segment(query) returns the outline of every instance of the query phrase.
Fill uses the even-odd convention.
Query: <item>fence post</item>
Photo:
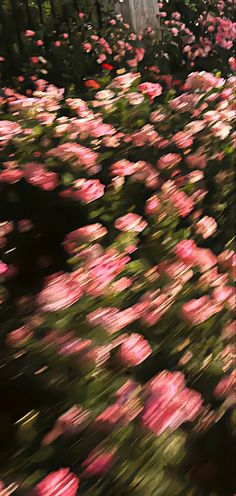
[[[129,23],[132,27],[135,32],[140,32],[144,30],[147,26],[151,26],[154,30],[158,31],[160,26],[159,25],[159,21],[157,20],[158,8],[158,4],[157,0],[125,0],[123,1],[119,0],[119,4],[118,9],[122,15],[125,21]]]

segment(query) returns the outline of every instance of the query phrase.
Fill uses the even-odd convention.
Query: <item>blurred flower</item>
[[[139,216],[139,215],[131,213],[129,213],[119,218],[115,221],[115,227],[120,230],[122,231],[126,231],[141,232],[144,230],[147,225],[147,222],[141,219],[143,218]]]
[[[111,469],[112,465],[113,465],[114,459],[115,450],[106,451],[105,449],[101,451],[98,447],[97,449],[93,450],[82,464],[85,470],[85,475],[92,476],[101,476]]]
[[[37,494],[39,496],[76,496],[79,484],[79,480],[70,470],[66,468],[61,469],[51,473],[46,477],[36,486]]]
[[[152,350],[148,342],[144,338],[144,337],[138,334],[132,333],[122,344],[119,353],[119,357],[123,365],[129,367],[138,365],[148,358],[152,354]]]
[[[77,282],[73,273],[72,274],[62,273],[57,273],[50,277],[46,280],[43,288],[39,294],[37,298],[37,302],[39,307],[45,312],[49,312],[58,311],[62,309],[67,308],[75,303],[82,295],[82,291],[80,286]]]
[[[87,179],[79,179],[74,182],[73,186],[75,190],[73,194],[73,197],[77,200],[79,200],[85,203],[89,203],[103,196],[105,186],[101,184],[99,180],[97,179],[85,180]]]

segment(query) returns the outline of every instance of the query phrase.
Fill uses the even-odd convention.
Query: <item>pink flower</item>
[[[61,42],[59,40],[54,43],[54,44],[56,47],[60,47],[61,46]]]
[[[0,172],[0,182],[5,182],[11,184],[13,184],[21,180],[23,176],[23,172],[20,170],[16,168],[11,168],[13,169],[8,168]]]
[[[43,288],[39,294],[37,298],[37,302],[40,308],[45,312],[52,312],[67,308],[72,305],[81,298],[82,294],[82,290],[76,279],[75,274],[61,273],[57,273],[47,279]]]
[[[26,30],[25,35],[27,37],[31,37],[35,36],[35,32],[31,30]]]
[[[138,62],[137,59],[138,58],[133,58],[135,59],[131,59],[127,60],[127,64],[130,65],[128,66],[132,68],[137,67]]]
[[[208,270],[212,268],[213,266],[217,264],[217,259],[210,249],[199,248],[197,249],[196,258],[196,265],[198,265],[199,266],[201,271],[203,272]]]
[[[158,160],[157,164],[160,169],[168,169],[174,167],[180,163],[182,159],[181,155],[180,155],[176,153],[169,153],[165,155],[164,155]]]
[[[147,383],[147,391],[158,397],[163,396],[168,401],[175,397],[185,386],[185,381],[184,376],[182,372],[169,372],[168,370],[164,370],[157,375]]]
[[[230,57],[228,61],[232,70],[232,71],[236,71],[236,58],[232,57]]]
[[[141,232],[145,229],[147,225],[146,221],[142,220],[142,217],[136,214],[130,213],[127,214],[119,218],[115,221],[115,226],[117,229],[122,231]]]
[[[36,41],[37,46],[43,46],[44,44],[42,40],[37,40],[37,43]]]
[[[196,232],[201,235],[202,235],[203,239],[206,239],[214,233],[216,232],[217,228],[217,224],[214,218],[213,217],[205,216],[204,215],[196,224]]]
[[[3,262],[0,260],[0,277],[4,275],[8,270],[8,266]]]
[[[98,155],[97,153],[90,149],[82,146],[76,143],[68,142],[62,144],[57,147],[50,150],[47,153],[48,156],[52,156],[58,158],[63,161],[71,160],[76,166],[85,167],[89,174],[93,174],[99,172],[100,168],[96,163]]]
[[[85,474],[89,476],[101,476],[105,473],[109,471],[113,464],[115,451],[114,450],[110,451],[103,451],[98,449],[94,449],[96,450],[93,450],[82,464],[82,465],[85,469]]]
[[[145,206],[145,213],[148,215],[155,215],[161,208],[161,203],[157,195],[154,195],[148,199]]]
[[[182,241],[181,241],[175,246],[174,251],[177,257],[186,263],[194,264],[197,254],[197,247],[193,240],[184,240]]]
[[[37,494],[39,496],[76,496],[79,484],[79,479],[67,468],[63,468],[51,473],[46,477],[36,486]]]
[[[209,91],[213,88],[219,88],[223,86],[225,82],[223,78],[219,78],[215,76],[214,75],[214,74],[203,71],[199,72],[194,72],[189,75],[185,84],[184,87],[185,90],[194,90],[199,89],[202,91]]]
[[[30,57],[32,58],[30,59],[33,64],[37,64],[39,62],[39,58],[35,56],[32,56],[34,57]]]
[[[186,132],[182,131],[180,131],[173,136],[172,139],[178,148],[186,148],[191,147],[193,143],[193,139],[192,135]]]
[[[31,338],[33,333],[32,332],[28,327],[24,326],[14,330],[9,333],[8,334],[6,340],[8,346],[13,347],[24,344]]]
[[[193,154],[188,154],[185,158],[186,162],[188,166],[195,169],[196,168],[204,169],[206,167],[207,163],[207,158],[205,154],[200,152],[201,153],[197,152]]]
[[[119,353],[119,357],[123,365],[129,367],[138,365],[148,358],[152,353],[152,349],[147,340],[143,339],[145,338],[139,334],[133,333],[122,343]]]
[[[87,319],[90,325],[95,326],[100,326],[104,328],[109,334],[113,334],[118,332],[138,319],[140,315],[138,311],[135,306],[134,307],[130,307],[124,310],[120,310],[115,307],[103,307],[96,310],[88,314]]]
[[[215,303],[222,303],[232,300],[230,299],[234,300],[235,293],[235,289],[233,287],[227,286],[218,286],[220,287],[216,287],[213,291],[213,298]]]
[[[170,203],[171,201],[181,217],[185,217],[189,215],[192,210],[193,210],[194,206],[192,199],[185,194],[184,191],[181,191],[177,189],[175,189],[170,195]]]
[[[24,165],[24,176],[27,181],[28,182],[34,186],[37,186],[44,190],[49,191],[50,191],[56,188],[58,182],[57,178],[57,174],[54,172],[49,172],[45,171],[43,164],[36,163],[32,162]]]
[[[80,179],[76,181],[75,181],[73,185],[76,190],[73,195],[73,197],[77,200],[79,200],[85,203],[89,203],[96,200],[104,195],[104,190],[105,186],[97,179],[85,180],[87,179]]]
[[[216,304],[210,300],[209,296],[204,296],[197,299],[194,299],[187,302],[182,306],[182,316],[193,325],[198,325],[206,321],[212,316],[217,313],[221,310],[221,305]]]
[[[94,260],[90,261],[87,267],[88,273],[88,285],[86,290],[88,295],[89,294],[93,296],[98,296],[104,293],[117,276],[123,271],[126,265],[129,261],[130,257],[126,255],[120,254],[116,249],[110,248],[105,251],[101,256]]]
[[[180,31],[176,28],[175,27],[171,28],[171,33],[175,36],[177,36],[179,32]]]
[[[222,333],[221,335],[223,339],[227,339],[227,340],[232,338],[236,338],[236,320],[233,321],[229,323],[223,328]]]
[[[7,144],[10,139],[16,135],[21,133],[22,131],[22,129],[18,123],[6,120],[1,120],[0,123],[0,144],[4,144],[3,145]]]
[[[93,48],[91,44],[87,42],[88,43],[84,43],[83,46],[83,50],[87,53],[89,53],[92,49]]]
[[[138,62],[142,61],[144,57],[145,51],[145,49],[143,48],[136,48],[136,57]]]
[[[140,91],[145,94],[147,94],[151,101],[155,98],[161,95],[163,91],[162,87],[159,83],[155,83],[145,82],[146,83],[141,83],[138,87],[139,91]]]
[[[116,426],[114,425],[121,424],[121,426],[124,422],[124,417],[125,413],[124,410],[121,405],[117,402],[107,407],[101,414],[97,416],[95,422],[98,423],[102,423],[107,424],[111,426]]]
[[[62,36],[64,39],[68,39],[69,36],[68,33],[63,33]]]
[[[233,398],[235,404],[235,399],[236,379],[236,374],[234,370],[231,374],[222,378],[216,387],[214,392],[217,397],[222,398],[227,398],[231,397]]]
[[[149,429],[157,435],[161,435],[166,430],[173,431],[179,427],[182,423],[195,420],[195,419],[200,412],[202,405],[202,399],[199,393],[185,387],[183,374],[178,372],[176,373],[171,373],[167,371],[164,371],[157,375],[149,384],[151,396],[147,402],[142,413],[142,421],[144,426]]]
[[[101,238],[107,234],[107,229],[104,227],[99,223],[94,223],[96,224],[91,224],[78,229],[68,234],[67,235],[65,239],[65,247],[68,251],[69,253],[75,249],[78,245],[78,244],[89,243]]]

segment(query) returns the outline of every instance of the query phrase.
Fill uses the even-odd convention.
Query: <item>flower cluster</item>
[[[186,453],[188,444],[198,433],[232,420],[235,382],[235,293],[234,200],[235,78],[228,68],[221,74],[199,70],[193,63],[218,49],[229,50],[234,37],[234,23],[226,19],[226,2],[219,2],[204,25],[206,14],[202,13],[200,29],[208,30],[210,42],[199,38],[194,26],[190,28],[178,12],[163,11],[164,4],[159,6],[169,42],[157,41],[151,29],[138,36],[117,18],[110,19],[108,32],[96,34],[81,11],[78,16],[85,39],[80,46],[84,58],[102,68],[103,77],[92,76],[88,69],[78,94],[61,89],[34,74],[30,92],[21,91],[21,79],[17,90],[3,86],[0,98],[0,191],[3,205],[0,222],[0,301],[3,311],[1,370],[11,387],[19,380],[22,392],[30,386],[33,394],[22,401],[24,407],[12,415],[18,443],[8,451],[9,469],[1,474],[0,493],[45,496],[110,495],[149,494],[182,496],[189,493],[189,482],[196,468],[193,456],[186,463],[187,477],[175,476],[167,467],[177,466]],[[179,81],[158,68],[156,53],[168,55],[174,46],[193,69]],[[31,57],[31,64],[46,67],[46,62],[37,59],[44,43],[34,31],[26,30],[25,42],[37,47]],[[54,44],[55,53],[70,45],[71,39],[63,32]],[[206,482],[208,490],[215,492],[218,478]],[[6,405],[16,403],[6,396]],[[203,487],[202,480],[193,483]]]

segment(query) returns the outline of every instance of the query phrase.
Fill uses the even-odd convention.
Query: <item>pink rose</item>
[[[47,279],[43,288],[39,294],[37,298],[37,302],[40,308],[45,312],[51,312],[58,311],[62,309],[67,308],[75,303],[82,295],[82,290],[75,277],[75,274],[61,273],[57,273]]]
[[[206,167],[207,163],[207,159],[206,154],[197,152],[193,154],[188,154],[185,158],[185,160],[188,166],[194,169],[197,168],[203,169]]]
[[[163,90],[162,86],[158,83],[154,83],[146,82],[145,83],[141,83],[138,87],[139,91],[140,91],[145,94],[147,94],[151,101],[162,94]]]
[[[193,299],[185,303],[182,307],[182,316],[193,325],[198,325],[206,321],[212,316],[220,311],[222,307],[210,300],[209,296],[203,296],[197,299]]]
[[[90,243],[100,238],[101,238],[107,234],[107,229],[100,224],[98,223],[94,223],[96,224],[91,224],[78,229],[72,232],[67,234],[64,244],[66,249],[69,253],[73,251],[79,244],[88,243]]]
[[[115,221],[115,227],[119,230],[126,232],[126,231],[137,232],[141,232],[145,229],[147,225],[146,221],[142,220],[142,217],[136,214],[130,213],[127,214],[119,218]]]
[[[119,353],[119,357],[123,365],[129,367],[138,365],[148,358],[152,354],[152,350],[147,340],[145,340],[143,336],[139,335],[140,334],[132,333],[122,344]]]
[[[164,155],[158,160],[157,164],[160,169],[168,169],[174,167],[180,163],[182,159],[181,155],[174,153],[169,153],[165,155]]]
[[[51,473],[40,482],[36,487],[38,496],[76,496],[79,484],[79,479],[67,468],[63,468]]]
[[[35,36],[35,32],[31,30],[26,30],[25,35],[27,37],[31,37]]]
[[[164,370],[157,375],[147,383],[147,391],[158,397],[164,396],[168,402],[177,395],[185,386],[185,380],[184,376],[182,372],[169,372],[168,370]]]
[[[222,378],[216,387],[214,392],[217,397],[222,398],[232,397],[235,403],[235,399],[236,379],[236,374],[234,370],[231,374]]]
[[[223,303],[228,301],[229,300],[234,299],[235,293],[235,289],[234,287],[226,286],[218,286],[220,287],[216,287],[213,291],[213,298],[216,304],[217,303]]]
[[[157,195],[154,195],[148,199],[145,206],[145,213],[148,215],[155,215],[161,208],[161,203]]]
[[[136,48],[136,57],[138,62],[142,61],[144,57],[145,51],[145,49],[143,48]]]
[[[14,330],[9,333],[8,334],[6,340],[8,346],[12,347],[26,343],[32,336],[32,332],[31,331],[28,327],[24,326]]]
[[[0,144],[4,144],[3,145],[7,144],[10,139],[16,135],[21,133],[22,131],[22,129],[18,123],[6,120],[2,120],[1,122],[0,120]]]
[[[54,172],[47,172],[44,168],[43,164],[32,162],[33,163],[28,163],[24,165],[24,176],[27,181],[28,182],[34,186],[37,186],[44,190],[49,191],[54,190],[57,186],[57,174]]]
[[[216,232],[217,228],[217,224],[214,218],[213,217],[205,216],[204,215],[196,224],[196,232],[201,235],[202,235],[203,239],[206,239],[214,233]]]
[[[201,395],[197,392],[184,387],[183,377],[181,376],[177,389],[173,388],[171,392],[171,396],[166,395],[166,391],[165,388],[159,390],[159,395],[154,392],[146,404],[142,413],[142,421],[144,426],[149,429],[157,435],[161,435],[166,430],[172,431],[176,430],[179,426],[185,422],[194,420],[200,412],[202,405],[202,400]],[[169,374],[171,378],[171,373],[169,373]]]
[[[107,424],[110,426],[114,426],[118,424],[122,424],[124,423],[124,419],[125,413],[123,407],[117,402],[107,407],[101,414],[97,416],[95,422],[99,424]]]
[[[0,276],[3,276],[8,271],[8,267],[7,264],[6,264],[0,260]]]
[[[228,61],[233,72],[236,71],[236,58],[232,57],[230,57]]]
[[[114,455],[115,451],[114,450],[110,451],[103,451],[98,449],[94,449],[96,450],[93,450],[82,464],[82,465],[85,469],[85,474],[91,476],[100,476],[109,471],[113,463],[114,459]]]
[[[196,266],[197,264],[202,272],[206,271],[210,269],[215,265],[217,264],[217,259],[213,253],[210,249],[199,248],[197,249],[196,258]]]
[[[193,138],[191,134],[183,131],[180,131],[173,136],[172,139],[178,148],[187,148],[192,146],[193,142]]]
[[[84,43],[83,46],[83,50],[87,53],[89,53],[92,49],[93,48],[91,44],[87,42],[88,43]]]
[[[103,196],[105,187],[98,179],[94,179],[88,180],[84,179],[80,179],[76,181],[75,181],[73,185],[76,190],[73,195],[73,197],[77,200],[79,200],[85,203],[89,203]]]
[[[22,171],[16,168],[9,168],[0,172],[0,182],[4,182],[6,183],[13,184],[17,182],[22,179],[23,175]]]

